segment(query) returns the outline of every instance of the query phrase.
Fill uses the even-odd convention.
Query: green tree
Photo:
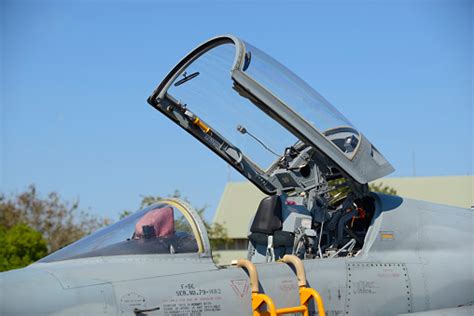
[[[346,179],[339,179],[335,180],[332,180],[328,182],[329,186],[332,186],[334,189],[331,191],[331,195],[334,196],[340,195],[344,192],[343,196],[349,192],[349,187],[346,183]],[[374,192],[392,195],[397,195],[397,190],[392,187],[383,184],[382,182],[377,182],[379,183],[370,183],[369,186],[369,191]]]
[[[48,252],[53,252],[87,235],[101,227],[110,224],[109,220],[96,217],[80,210],[78,201],[71,203],[63,201],[58,193],[54,192],[49,193],[45,198],[41,197],[34,185],[30,185],[26,191],[14,196],[10,197],[0,194],[0,227],[7,230],[19,224],[26,224],[35,230],[41,233],[47,244]]]
[[[385,185],[381,182],[379,183],[373,183],[369,184],[369,190],[373,192],[375,192],[392,195],[397,195],[397,191],[394,188],[387,185]]]
[[[37,231],[25,224],[21,223],[15,225],[8,229],[0,228],[0,272],[24,267],[38,260],[47,254],[47,245],[40,232]]]

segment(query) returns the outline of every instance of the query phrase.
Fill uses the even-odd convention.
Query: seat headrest
[[[269,235],[273,234],[275,230],[280,230],[282,227],[282,204],[280,196],[274,195],[265,198],[261,201],[258,208],[254,219],[250,229],[250,233],[261,233]]]
[[[169,207],[154,209],[148,212],[136,223],[135,228],[135,238],[143,238],[145,234],[143,228],[147,226],[152,227],[154,231],[154,237],[160,237],[170,235],[174,233],[174,215],[173,208]]]

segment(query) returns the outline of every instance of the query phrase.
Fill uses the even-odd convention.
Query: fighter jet
[[[267,195],[256,208],[248,230],[249,245],[247,258],[236,258],[235,265],[219,266],[213,262],[208,235],[201,219],[192,207],[180,200],[166,199],[51,254],[28,267],[0,274],[0,315],[158,315],[163,316],[274,315],[292,314],[315,315],[474,315],[473,240],[473,211],[465,209],[370,192],[368,183],[391,173],[394,169],[378,149],[332,105],[300,78],[273,58],[236,36],[227,35],[212,38],[191,51],[168,73],[148,99],[149,104],[216,154]]]

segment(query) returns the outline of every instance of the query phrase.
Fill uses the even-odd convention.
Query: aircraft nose
[[[32,315],[47,314],[52,312],[46,309],[53,307],[47,303],[51,297],[58,297],[62,288],[59,282],[51,275],[46,271],[36,268],[28,267],[26,268],[0,273],[0,315],[4,316],[11,315]]]

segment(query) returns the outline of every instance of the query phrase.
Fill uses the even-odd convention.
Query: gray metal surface
[[[374,222],[365,247],[359,256],[352,258],[305,260],[308,283],[322,294],[328,315],[395,315],[410,312],[437,311],[430,315],[463,315],[472,311],[472,307],[455,308],[473,301],[474,282],[472,270],[473,210],[438,205],[379,194],[379,213]],[[196,254],[178,255],[154,255],[101,257],[34,264],[26,268],[0,274],[0,315],[77,315],[81,314],[108,315],[133,315],[133,308],[161,308],[147,315],[250,315],[250,294],[247,274],[243,270],[232,267],[223,269],[216,267],[210,258],[203,258]],[[271,296],[279,306],[297,305],[296,279],[292,270],[286,265],[279,263],[257,264],[263,291]],[[385,232],[391,232],[395,238],[383,241],[380,236]]]
[[[468,306],[463,306],[452,308],[443,309],[427,311],[408,314],[400,314],[400,316],[405,316],[409,315],[416,316],[470,316],[474,315],[474,308],[473,304]]]

